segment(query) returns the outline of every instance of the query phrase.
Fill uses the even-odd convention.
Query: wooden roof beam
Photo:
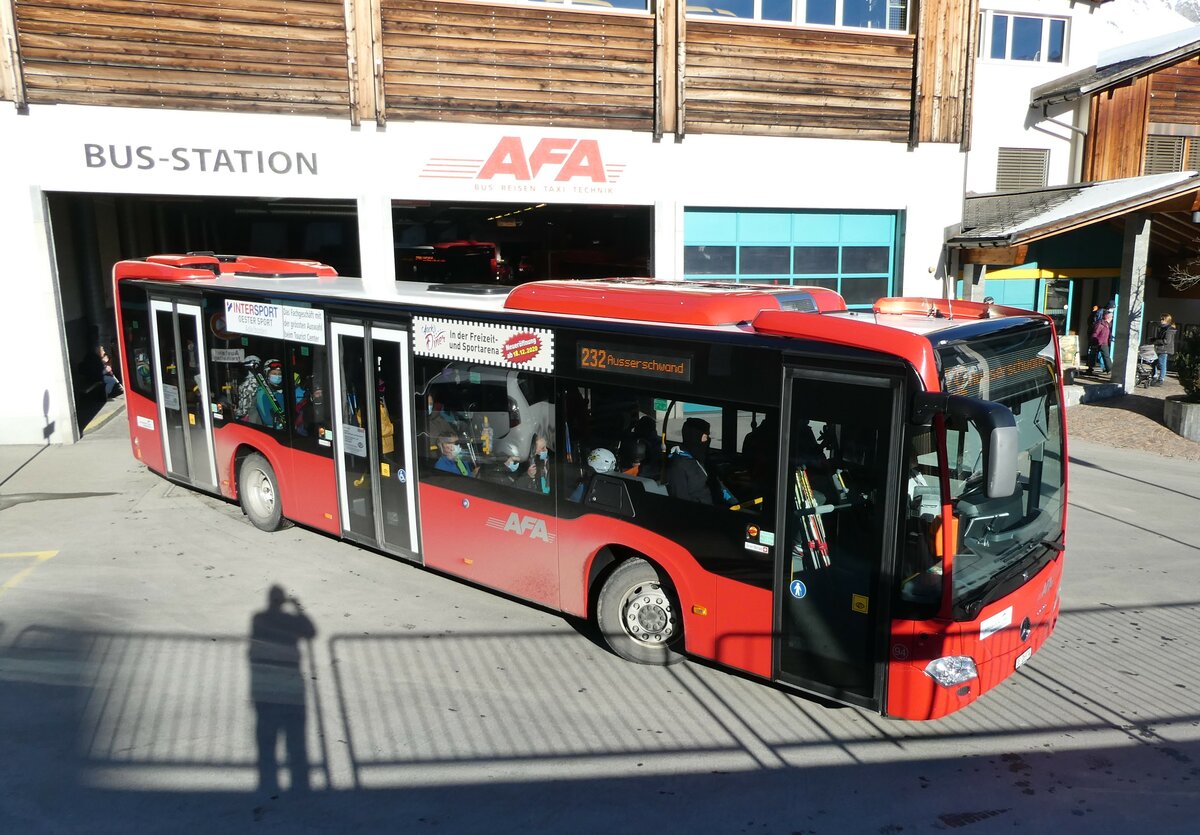
[[[1028,255],[1028,244],[1011,247],[984,247],[963,249],[960,258],[960,263],[996,266],[1014,266],[1024,264]]]

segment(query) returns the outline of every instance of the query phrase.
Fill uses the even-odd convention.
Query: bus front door
[[[898,482],[899,381],[893,378],[846,374],[814,368],[789,368],[785,381],[787,395],[782,419],[786,428],[778,528],[785,534],[777,549],[775,655],[778,680],[844,702],[878,710],[883,695],[888,597],[881,580],[894,546],[895,486]]]
[[[202,489],[217,492],[217,482],[209,400],[209,386],[205,364],[201,362],[206,352],[202,315],[198,305],[164,300],[151,300],[153,357],[165,467],[168,475]]]
[[[336,322],[331,323],[334,418],[341,526],[345,537],[412,559],[420,559],[417,517],[411,403],[410,343],[407,331],[376,325]]]

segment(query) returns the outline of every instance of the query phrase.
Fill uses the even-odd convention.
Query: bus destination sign
[[[577,346],[578,367],[582,370],[600,371],[611,373],[688,382],[692,380],[693,355],[660,351],[645,353],[607,344],[579,342]]]

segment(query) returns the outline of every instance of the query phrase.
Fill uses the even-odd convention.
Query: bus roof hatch
[[[643,278],[568,281],[552,280],[519,285],[510,292],[505,304],[505,309],[576,315],[598,316],[614,319],[692,325],[729,325],[752,321],[763,309],[818,313],[842,311],[847,308],[840,294],[824,288],[741,284],[724,282],[672,281]]]
[[[150,278],[162,280],[184,280],[228,276],[263,278],[330,278],[338,276],[333,267],[315,261],[229,255],[218,255],[211,252],[190,252],[186,254],[153,255],[146,258],[118,262],[114,269],[117,278]]]

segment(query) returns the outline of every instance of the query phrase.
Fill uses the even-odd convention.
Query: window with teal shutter
[[[687,279],[727,280],[742,283],[818,286],[840,291],[850,307],[868,307],[881,297],[892,295],[895,287],[899,214],[894,212],[831,212],[715,209],[685,209],[684,274]]]

